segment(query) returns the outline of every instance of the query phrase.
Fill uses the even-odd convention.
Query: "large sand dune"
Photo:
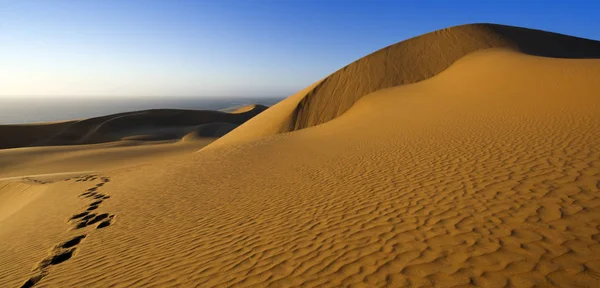
[[[433,77],[446,69],[457,60],[464,56],[476,51],[493,48],[503,48],[531,55],[558,58],[600,58],[600,42],[596,41],[538,30],[491,24],[470,24],[443,29],[419,36],[381,49],[346,66],[295,95],[279,105],[289,107],[277,111],[279,115],[268,117],[278,125],[257,119],[256,128],[240,130],[217,143],[257,139],[267,133],[272,134],[298,130],[327,122],[341,115],[362,97],[375,91],[400,85],[414,83]],[[275,128],[266,133],[265,125]]]
[[[468,25],[421,36],[442,55],[456,48],[454,44],[472,41],[472,35],[489,31],[522,31],[530,43],[541,43],[539,47],[497,45],[464,51],[440,70],[430,69],[434,58],[422,56],[415,38],[388,48],[387,57],[401,59],[400,51],[409,58],[398,61],[412,65],[394,72],[421,70],[422,78],[379,74],[353,63],[354,75],[335,84],[351,98],[338,103],[344,93],[320,87],[331,85],[334,74],[275,105],[198,152],[161,158],[153,162],[71,178],[61,174],[0,181],[0,198],[23,204],[0,216],[0,282],[14,288],[24,283],[42,287],[317,287],[536,287],[600,287],[600,59],[593,59],[597,42],[511,27]],[[376,53],[361,59],[376,70],[389,64]],[[395,84],[378,79],[383,76],[402,80]],[[14,198],[18,189],[34,196]]]

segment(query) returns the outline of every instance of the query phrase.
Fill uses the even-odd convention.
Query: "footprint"
[[[105,228],[106,227],[110,226],[111,222],[110,220],[106,220],[108,221],[104,221],[100,223],[97,227],[97,229]]]
[[[114,217],[114,215],[111,215],[108,220],[106,220],[97,225],[96,229],[101,229],[107,227],[111,225]]]
[[[100,205],[98,204],[102,203],[102,200],[97,200],[99,201],[95,201],[91,203],[90,202],[90,206]]]
[[[82,218],[80,222],[75,226],[75,229],[79,229],[84,228],[90,225],[92,225],[99,222],[104,220],[109,217],[109,213],[104,213],[98,215],[94,214],[90,214]],[[111,220],[113,218],[111,217],[110,217]]]
[[[34,276],[27,280],[20,288],[30,288],[32,287],[42,279],[46,274],[47,273],[41,273],[41,274]]]
[[[97,215],[93,213],[88,215],[87,215],[80,220],[85,221],[86,221],[95,217]]]
[[[41,270],[42,269],[52,265],[57,265],[69,259],[73,256],[73,252],[75,251],[75,248],[67,250],[63,251],[62,251],[54,255],[52,255],[45,259],[41,261],[39,266]]]
[[[70,220],[72,220],[76,219],[81,218],[89,214],[89,212],[81,212],[83,213],[79,213],[71,217]]]
[[[88,221],[87,220],[87,225],[91,225],[101,221],[109,217],[109,214],[107,213],[103,213],[98,215],[92,219]]]
[[[65,251],[56,255],[52,256],[49,263],[51,265],[57,265],[69,259],[73,256],[73,251],[74,253],[75,249],[72,249]]]
[[[86,237],[85,235],[79,235],[64,243],[57,245],[52,252],[53,254],[40,261],[36,270],[39,270],[39,274],[36,275],[30,278],[21,285],[21,288],[30,288],[39,282],[42,278],[48,274],[48,267],[53,265],[57,265],[62,263],[72,258],[76,248],[72,248],[74,246],[80,243],[82,239]],[[72,249],[63,250],[64,248],[70,248]]]
[[[77,236],[76,236],[70,240],[67,241],[59,245],[60,248],[70,248],[75,246],[79,244],[86,236],[85,234]]]
[[[88,220],[93,219],[96,217],[96,214],[92,213],[93,214],[89,214],[81,218],[79,222],[76,224],[75,229],[79,229],[87,227],[89,225]]]

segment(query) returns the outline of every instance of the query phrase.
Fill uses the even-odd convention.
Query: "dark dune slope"
[[[76,121],[67,121],[67,122],[32,124],[28,124],[0,125],[0,149],[12,148],[29,146],[44,139],[46,139],[62,131],[67,127]]]
[[[242,113],[230,113],[208,110],[189,110],[159,109],[122,113],[75,121],[68,122],[44,133],[37,133],[34,138],[30,135],[48,124],[32,125],[12,125],[0,126],[0,135],[4,138],[13,140],[8,141],[4,140],[0,141],[0,149],[29,146],[46,146],[102,143],[124,139],[135,140],[159,140],[180,139],[188,133],[196,130],[207,124],[225,126],[225,130],[215,127],[202,133],[204,137],[220,137],[225,131],[229,131],[265,110],[267,106],[255,105],[252,109]],[[208,135],[210,131],[214,131],[215,135]]]

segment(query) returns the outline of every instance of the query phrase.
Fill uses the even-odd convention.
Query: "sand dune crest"
[[[354,62],[290,97],[278,105],[278,112],[272,111],[267,115],[255,118],[243,128],[214,143],[212,147],[255,140],[265,135],[293,131],[318,125],[331,120],[343,114],[362,97],[378,90],[423,81],[442,72],[459,59],[474,52],[486,49],[501,48],[536,56],[573,59],[600,58],[600,42],[566,35],[531,29],[493,24],[471,24],[447,28],[412,38],[381,49]],[[267,117],[279,123],[265,125]],[[276,125],[277,129],[263,128]]]

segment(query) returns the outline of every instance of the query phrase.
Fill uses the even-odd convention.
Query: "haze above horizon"
[[[595,15],[600,5],[586,1],[463,1],[456,2],[420,1],[282,1],[268,0],[246,1],[60,1],[8,1],[0,1],[0,98],[56,97],[165,96],[189,96],[198,97],[239,95],[243,97],[271,96],[284,97],[322,78],[357,59],[381,48],[418,35],[455,25],[482,22],[527,27],[598,40],[600,36],[600,19]]]

